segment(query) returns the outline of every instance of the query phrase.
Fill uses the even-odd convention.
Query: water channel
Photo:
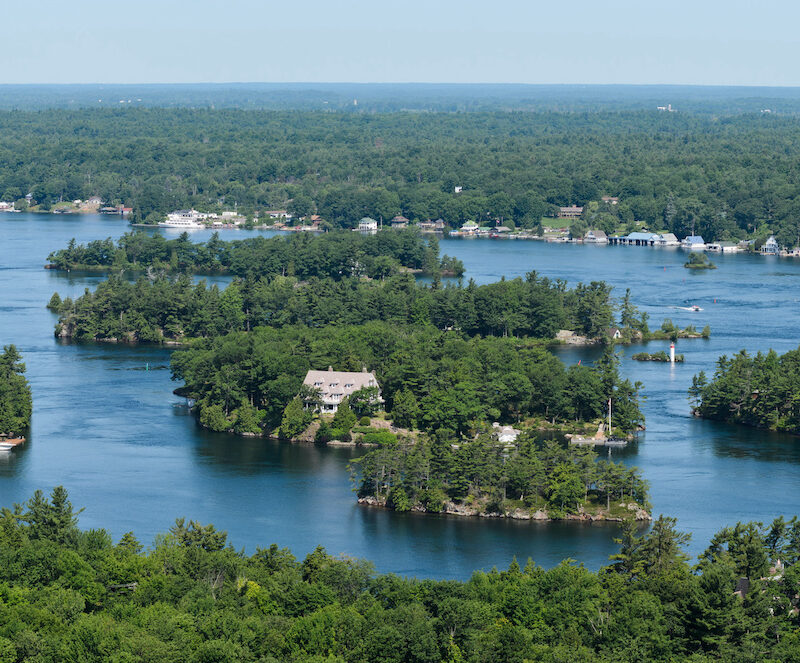
[[[615,549],[616,526],[604,524],[539,523],[403,514],[357,506],[346,467],[354,450],[302,446],[209,433],[197,427],[183,400],[173,395],[169,371],[169,349],[147,346],[61,344],[52,335],[55,317],[43,307],[53,292],[75,297],[105,277],[91,274],[65,274],[43,269],[47,254],[75,237],[78,242],[119,236],[130,228],[117,217],[0,214],[0,344],[15,343],[24,354],[35,400],[31,440],[20,450],[0,458],[0,506],[26,500],[35,489],[65,484],[75,505],[84,507],[82,527],[106,527],[116,539],[130,529],[146,544],[168,529],[178,515],[212,523],[227,531],[233,544],[250,552],[274,542],[302,557],[320,543],[332,553],[369,558],[380,571],[421,577],[466,578],[473,570],[507,566],[514,556],[550,566],[568,557],[598,569]],[[654,512],[677,516],[680,528],[694,535],[688,551],[696,556],[717,529],[736,522],[800,514],[800,439],[697,420],[691,418],[685,393],[693,375],[702,369],[710,374],[719,355],[740,350],[794,349],[800,341],[800,261],[739,255],[713,257],[720,269],[699,274],[681,268],[686,256],[680,250],[547,244],[532,241],[442,239],[441,252],[459,257],[478,284],[522,275],[531,270],[570,282],[607,280],[618,297],[630,286],[635,304],[650,314],[652,327],[668,317],[680,324],[711,325],[712,339],[680,341],[678,351],[686,355],[686,363],[674,366],[622,360],[623,373],[645,384],[647,429],[636,444],[614,455],[640,467],[650,483]],[[591,361],[596,350],[567,348],[556,350],[565,362]],[[234,240],[258,231],[225,231],[222,238]],[[676,307],[696,303],[704,309],[696,314]],[[667,343],[651,342],[647,350],[666,349]],[[192,240],[206,240],[210,232],[196,231]],[[628,357],[642,346],[622,350]]]

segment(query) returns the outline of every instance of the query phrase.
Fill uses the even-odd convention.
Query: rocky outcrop
[[[436,513],[467,517],[504,518],[519,520],[548,521],[562,520],[592,522],[606,521],[611,522],[621,522],[627,519],[617,516],[611,516],[602,511],[595,513],[588,513],[581,507],[578,513],[567,514],[562,517],[551,517],[547,511],[540,509],[534,511],[518,508],[503,512],[481,510],[478,506],[448,501],[444,505],[442,511]],[[652,519],[648,512],[635,503],[623,504],[619,505],[626,508],[633,513],[633,520],[640,521],[648,521]],[[358,503],[367,506],[381,507],[388,508],[385,499],[372,496],[358,497]],[[421,513],[431,513],[421,504],[416,504],[411,507],[411,511]]]

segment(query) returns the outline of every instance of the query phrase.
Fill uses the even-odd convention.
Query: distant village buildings
[[[570,205],[572,206],[559,207],[558,218],[565,218],[567,219],[578,218],[582,215],[583,211],[583,206]]]

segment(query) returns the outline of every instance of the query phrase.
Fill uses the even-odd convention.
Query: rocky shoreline
[[[410,511],[420,513],[430,513],[470,517],[499,518],[508,518],[516,520],[527,520],[549,522],[568,520],[569,521],[596,522],[602,521],[611,522],[622,522],[626,520],[632,520],[642,522],[648,522],[652,520],[652,516],[644,509],[636,503],[619,504],[631,513],[631,519],[608,515],[602,512],[595,514],[588,513],[581,508],[580,512],[567,514],[562,517],[551,517],[546,510],[539,509],[532,511],[518,508],[504,512],[483,512],[474,507],[449,501],[444,503],[444,510],[437,512],[431,512],[419,503],[411,506]],[[372,496],[358,497],[358,503],[365,506],[387,508],[386,501]]]

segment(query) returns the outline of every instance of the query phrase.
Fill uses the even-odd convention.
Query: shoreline
[[[602,510],[595,514],[587,512],[582,507],[578,513],[568,513],[561,517],[551,517],[547,510],[541,509],[529,510],[518,508],[501,512],[483,512],[477,508],[449,501],[444,503],[444,509],[440,511],[429,511],[421,504],[412,505],[408,512],[430,515],[443,515],[463,517],[492,518],[542,522],[570,521],[575,522],[624,522],[630,520],[637,522],[652,522],[652,515],[639,505],[634,503],[618,505],[627,509],[633,517],[627,518],[610,515]],[[373,496],[366,496],[357,498],[357,503],[362,506],[385,509],[391,511],[397,510],[386,505],[386,499],[380,499]]]

